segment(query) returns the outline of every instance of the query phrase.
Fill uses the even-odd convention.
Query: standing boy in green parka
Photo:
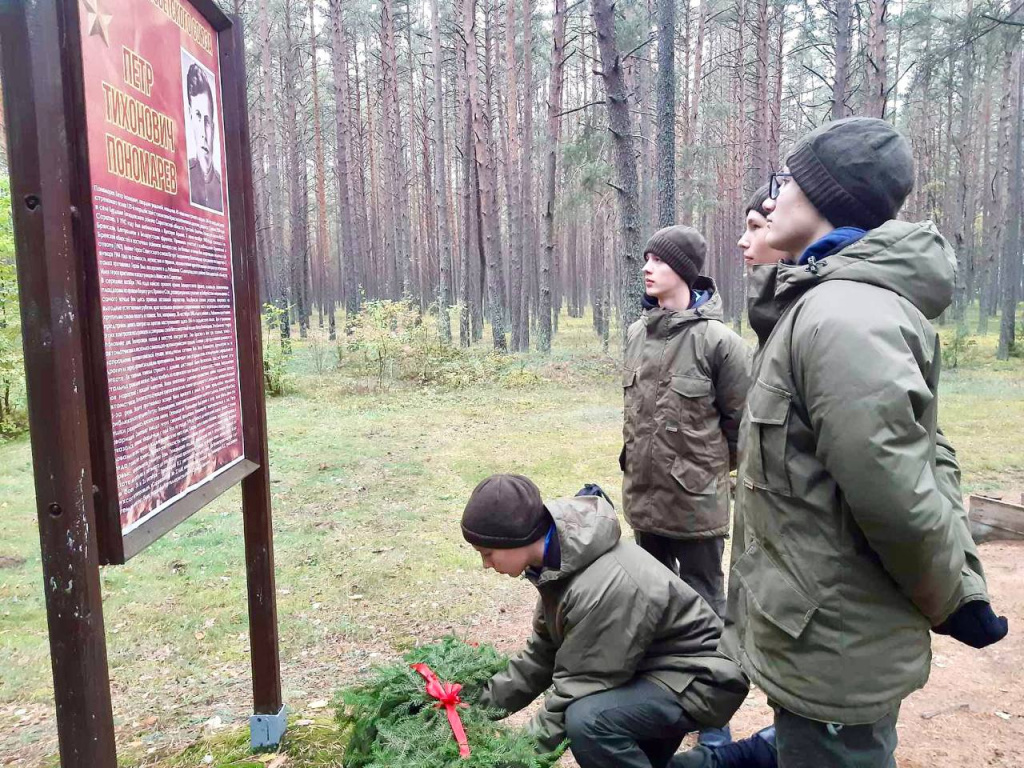
[[[721,558],[729,528],[729,472],[736,464],[738,432],[749,382],[750,353],[742,339],[723,323],[723,303],[712,278],[701,276],[707,245],[698,230],[684,226],[671,226],[658,231],[646,242],[644,274],[648,308],[628,330],[624,356],[624,446],[619,459],[623,474],[623,509],[638,544],[682,578],[721,616],[726,608]]]
[[[951,449],[936,430],[940,345],[929,319],[937,317],[951,301],[955,264],[950,247],[930,222],[915,224],[894,220],[913,184],[913,163],[908,142],[881,119],[853,118],[829,123],[804,137],[789,156],[784,172],[773,175],[768,204],[768,245],[787,252],[792,261],[778,266],[774,298],[780,315],[759,352],[745,414],[727,628],[722,648],[735,656],[774,706],[779,763],[786,768],[895,767],[896,723],[902,699],[927,681],[930,664],[930,631],[946,633],[976,649],[1004,638],[1008,625],[989,606],[983,572],[950,479],[956,468]]]
[[[462,517],[462,535],[480,554],[484,567],[515,578],[525,574],[539,592],[530,641],[485,688],[481,703],[513,714],[549,690],[529,727],[544,748],[553,749],[567,737],[580,768],[665,768],[687,732],[726,723],[745,698],[748,684],[736,663],[718,651],[722,623],[704,600],[635,544],[621,541],[617,515],[598,486],[586,486],[577,497],[543,501],[535,484],[520,475],[496,475],[482,481],[473,492]]]

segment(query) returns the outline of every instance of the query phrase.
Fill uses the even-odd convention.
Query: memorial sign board
[[[227,474],[233,479],[249,468],[244,458],[230,214],[223,118],[224,110],[219,36],[211,23],[189,3],[176,0],[82,0],[81,69],[88,185],[85,207],[91,257],[87,282],[93,326],[91,370],[94,411],[105,428],[92,433],[101,562],[123,562],[199,507],[189,496]]]
[[[280,678],[255,231],[241,23],[226,16],[212,0],[38,0],[0,3],[0,46],[36,499],[61,759],[63,768],[117,768],[99,566],[123,562],[224,491],[241,483],[254,713],[250,721],[253,746],[277,744],[285,724]]]

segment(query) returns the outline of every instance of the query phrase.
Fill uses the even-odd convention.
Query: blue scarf
[[[867,230],[847,226],[835,229],[808,247],[800,257],[798,264],[814,264],[836,253],[865,236]]]

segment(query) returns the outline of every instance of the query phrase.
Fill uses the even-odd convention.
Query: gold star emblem
[[[85,11],[85,28],[89,36],[97,35],[101,37],[105,44],[109,47],[109,27],[112,20],[112,14],[103,13],[99,7],[99,0],[82,0]]]

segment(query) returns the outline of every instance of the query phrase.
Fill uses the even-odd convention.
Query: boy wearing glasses
[[[851,117],[825,125],[804,137],[789,156],[784,172],[771,176],[766,244],[789,255],[778,267],[774,295],[778,313],[754,365],[754,382],[747,400],[727,626],[722,644],[767,695],[774,708],[779,762],[788,768],[846,766],[895,767],[896,723],[902,699],[926,683],[930,662],[930,630],[948,634],[976,648],[999,641],[1008,632],[1005,618],[995,616],[989,604],[983,573],[958,500],[955,458],[936,428],[940,346],[930,322],[951,303],[955,263],[950,247],[930,222],[913,224],[894,220],[913,183],[913,162],[907,140],[885,121]]]

